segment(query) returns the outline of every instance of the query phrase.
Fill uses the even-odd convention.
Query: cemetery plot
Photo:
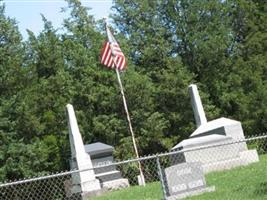
[[[267,199],[266,179],[267,177],[267,155],[260,155],[260,162],[252,164],[248,166],[238,168],[219,172],[213,172],[205,175],[206,183],[208,185],[213,185],[216,187],[216,191],[192,197],[185,198],[191,200],[211,200],[209,199],[223,200],[227,199],[258,200]],[[159,200],[163,199],[163,194],[160,189],[160,182],[155,182],[153,183],[148,183],[146,187],[138,186],[132,186],[126,189],[109,193],[102,196],[93,198],[93,200],[118,200],[122,199],[133,200],[146,200],[148,199]]]

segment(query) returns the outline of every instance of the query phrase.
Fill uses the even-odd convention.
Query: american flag
[[[108,41],[105,42],[101,53],[101,64],[102,64],[110,68],[115,68],[119,70],[124,70],[126,67],[126,61],[125,57],[120,48],[119,45],[111,33],[108,27],[106,26],[107,33],[108,37]]]

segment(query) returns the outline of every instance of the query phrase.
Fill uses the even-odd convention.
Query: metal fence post
[[[163,193],[163,200],[167,200],[167,193],[164,179],[160,163],[159,158],[157,155],[156,160],[157,164],[158,172],[160,179],[160,181]]]

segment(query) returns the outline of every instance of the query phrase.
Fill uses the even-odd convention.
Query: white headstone
[[[194,115],[197,127],[198,127],[206,123],[207,123],[207,121],[203,107],[198,91],[197,86],[195,84],[191,84],[189,87],[189,91],[191,99],[192,107],[193,107]]]
[[[90,156],[86,153],[81,135],[78,126],[74,110],[72,105],[68,104],[66,107],[67,111],[69,128],[69,137],[71,146],[72,160],[72,166],[73,170],[75,168],[79,170],[89,169],[93,167],[92,164]],[[87,170],[80,172],[79,172],[72,174],[72,193],[77,193],[81,192],[82,194],[85,193],[90,192],[101,189],[99,181],[95,177],[94,171],[92,168],[91,170]]]

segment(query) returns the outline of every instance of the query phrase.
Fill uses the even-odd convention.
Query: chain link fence
[[[107,164],[84,170],[75,170],[67,172],[35,178],[0,184],[0,200],[82,200],[93,199],[97,200],[112,199],[144,199],[148,200],[157,199],[179,199],[183,198],[196,199],[241,199],[242,195],[246,195],[245,199],[267,199],[267,135],[263,135],[237,141],[186,149],[176,149],[171,152],[148,156],[142,158]],[[80,192],[81,188],[90,186],[78,186],[73,185],[75,181],[85,180],[83,176],[86,176],[87,172],[94,172],[96,179],[100,185],[100,189],[93,190],[87,194]],[[145,181],[145,186],[140,185],[138,162],[140,162]],[[95,186],[95,181],[91,186]]]

